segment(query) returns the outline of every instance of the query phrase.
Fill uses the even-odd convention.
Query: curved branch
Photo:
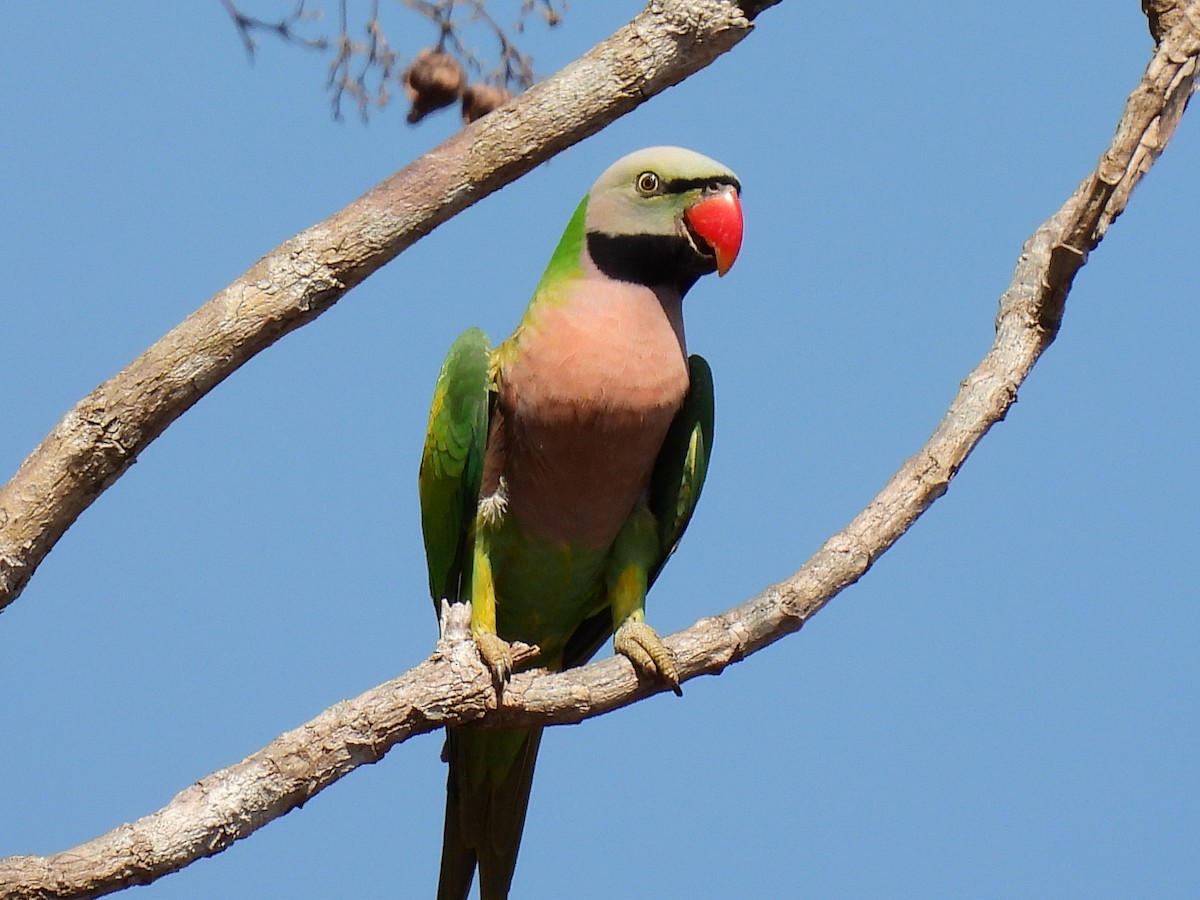
[[[663,689],[657,684],[640,683],[626,659],[614,657],[559,674],[527,673],[515,676],[498,703],[469,636],[469,612],[460,605],[443,611],[444,635],[432,657],[405,675],[331,708],[241,762],[209,776],[181,793],[161,810],[74,849],[48,857],[12,857],[0,862],[0,896],[11,898],[95,896],[156,878],[218,851],[288,811],[361,764],[376,762],[387,750],[411,736],[447,725],[474,722],[484,727],[572,723],[630,704]],[[970,374],[925,447],[902,466],[871,504],[790,578],[724,614],[704,619],[665,640],[676,656],[681,680],[715,673],[796,630],[842,589],[856,581],[940,495],[988,429],[1004,417],[1025,377],[1057,333],[1073,277],[1127,203],[1130,193],[1165,147],[1194,87],[1200,50],[1200,0],[1190,0],[1185,15],[1163,41],[1124,110],[1114,140],[1095,169],[1060,210],[1038,228],[1024,246],[1012,282],[1001,299],[995,342],[978,367]]]
[[[67,413],[0,491],[0,611],[18,596],[45,555],[91,502],[129,468],[140,452],[200,398],[257,353],[327,310],[354,286],[449,218],[711,62],[747,36],[760,3],[748,14],[730,0],[656,0],[626,26],[548,80],[470,126],[326,220],[284,242]]]

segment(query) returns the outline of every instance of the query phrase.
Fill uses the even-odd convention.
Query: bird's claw
[[[491,674],[495,685],[499,688],[508,682],[512,674],[514,666],[514,655],[512,646],[496,634],[488,632],[478,632],[473,635],[479,655]]]
[[[676,695],[682,696],[682,692],[672,653],[663,643],[656,631],[645,622],[628,620],[619,627],[614,636],[614,650],[627,658],[638,672],[666,683]]]

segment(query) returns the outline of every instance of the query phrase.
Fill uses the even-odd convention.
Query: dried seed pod
[[[423,48],[413,62],[403,73],[402,80],[405,92],[411,102],[411,107],[407,117],[408,122],[416,123],[429,113],[455,103],[462,93],[466,78],[462,65],[450,54],[430,48]]]
[[[467,86],[462,95],[462,115],[465,123],[470,123],[492,111],[505,103],[511,98],[511,94],[504,88],[488,84],[474,84]]]

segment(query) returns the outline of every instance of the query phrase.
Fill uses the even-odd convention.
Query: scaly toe
[[[511,676],[514,664],[512,648],[509,644],[497,635],[493,633],[480,632],[473,635],[479,655],[491,673],[495,684],[499,687],[507,683]]]
[[[682,694],[673,657],[655,630],[644,622],[626,621],[617,631],[614,637],[614,650],[627,658],[638,672],[666,683],[678,695]]]

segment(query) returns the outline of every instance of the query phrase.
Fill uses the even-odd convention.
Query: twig
[[[305,10],[307,0],[297,0],[297,5],[293,12],[276,21],[269,21],[242,12],[232,0],[220,0],[223,6],[235,25],[242,40],[248,56],[253,61],[257,44],[253,36],[255,32],[264,31],[273,34],[284,42],[296,44],[309,49],[323,50],[328,46],[324,38],[307,38],[299,34],[296,28],[297,24],[315,19],[316,15]]]

